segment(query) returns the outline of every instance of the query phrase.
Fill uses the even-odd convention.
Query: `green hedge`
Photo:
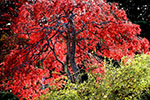
[[[150,84],[150,55],[141,54],[143,55],[137,55],[133,58],[129,60],[125,64],[121,63],[121,68],[114,68],[112,63],[110,64],[105,64],[106,73],[103,79],[101,80],[96,81],[97,76],[102,78],[102,75],[100,74],[94,74],[90,72],[88,74],[88,78],[89,76],[88,82],[85,82],[81,84],[75,84],[71,83],[68,81],[64,88],[59,90],[60,91],[54,90],[50,91],[48,94],[44,95],[43,95],[38,99],[43,100],[43,99],[48,100],[135,100],[144,98],[145,94],[142,93],[144,93],[148,94],[149,90]]]

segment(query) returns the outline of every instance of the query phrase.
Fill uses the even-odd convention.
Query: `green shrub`
[[[140,98],[139,100],[149,100],[150,96],[150,87],[147,91],[143,91],[143,93]]]
[[[150,87],[150,55],[147,55],[143,54],[141,55],[137,55],[132,59],[128,60],[125,64],[121,63],[121,68],[114,68],[112,63],[108,64],[105,64],[106,73],[103,79],[101,78],[103,77],[100,73],[94,74],[90,71],[89,70],[88,77],[88,82],[85,82],[81,84],[75,83],[77,84],[72,83],[68,81],[63,89],[57,90],[51,90],[49,94],[43,95],[38,99],[43,100],[43,99],[48,100],[136,100],[141,98],[139,97],[142,97],[141,100],[142,100],[143,97],[142,96],[143,91],[147,91],[146,93],[148,93],[148,88]],[[100,77],[100,80],[97,80],[97,77]]]
[[[113,68],[112,64],[107,64],[105,65],[107,72],[105,76],[105,78],[103,82],[102,81],[102,86],[105,87],[106,95],[108,95],[108,97],[113,95],[114,97],[115,95],[116,99],[127,100],[135,100],[140,97],[143,92],[144,91],[148,90],[148,87],[150,87],[150,55],[147,55],[143,54],[141,55],[137,55],[133,58],[129,60],[124,64],[122,62],[121,66],[123,67],[119,68]]]
[[[91,78],[87,81],[89,82],[85,82],[81,84],[78,83],[74,84],[76,83],[72,83],[69,81],[67,82],[64,88],[59,90],[60,91],[54,90],[50,91],[50,93],[45,95],[41,96],[40,100],[44,100],[42,99],[47,100],[89,100],[89,97],[92,100],[99,100],[99,96],[100,98],[102,94],[102,91],[96,87],[100,86],[99,85],[94,83],[96,82],[94,77],[90,74],[89,73],[89,78]]]

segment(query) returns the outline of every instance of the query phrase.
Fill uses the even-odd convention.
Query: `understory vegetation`
[[[66,80],[66,83],[64,88],[59,89],[55,89],[56,87],[53,89],[47,94],[40,97],[39,100],[86,100],[148,100],[148,97],[150,97],[150,55],[143,54],[141,55],[137,55],[132,58],[130,58],[125,64],[124,61],[128,58],[122,58],[121,66],[122,67],[118,68],[113,67],[113,63],[106,63],[105,66],[106,73],[104,77],[100,74],[96,74],[91,71],[88,72],[88,81],[84,81],[84,83],[80,84],[76,84],[72,83],[68,80]]]

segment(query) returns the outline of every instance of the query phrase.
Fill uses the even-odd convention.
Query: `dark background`
[[[107,0],[107,2],[115,2],[119,3],[119,5],[120,9],[124,9],[126,11],[128,19],[132,22],[140,25],[140,27],[142,30],[141,35],[139,36],[147,38],[150,42],[150,0]]]

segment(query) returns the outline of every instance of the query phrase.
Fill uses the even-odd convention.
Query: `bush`
[[[85,82],[81,84],[75,83],[77,84],[72,83],[69,81],[68,81],[63,89],[57,90],[53,90],[48,94],[41,96],[40,100],[43,100],[43,98],[47,100],[54,100],[52,99],[59,100],[105,100],[131,100],[143,98],[143,92],[144,90],[147,96],[148,92],[148,88],[150,87],[150,55],[147,55],[143,54],[141,55],[137,55],[133,58],[128,60],[126,63],[121,63],[121,67],[119,68],[114,68],[112,63],[108,64],[105,64],[106,73],[104,79],[100,73],[94,74],[90,71],[89,70],[88,77],[88,82]],[[125,60],[123,58],[122,62]]]
[[[90,74],[88,74],[89,78],[88,82],[84,81],[84,82],[80,84],[81,83],[71,83],[68,79],[68,81],[63,89],[57,90],[53,89],[55,90],[50,91],[50,93],[42,96],[38,99],[43,100],[43,99],[46,100],[89,100],[89,98],[93,100],[99,100],[99,96],[100,98],[102,94],[102,90],[98,89],[97,89],[99,85],[94,83],[96,82],[96,81],[94,77]]]
[[[149,100],[150,96],[150,86],[148,91],[144,91],[143,94],[142,94],[140,99],[138,100]]]
[[[108,64],[104,65],[108,68],[106,68],[107,72],[105,76],[105,78],[103,82],[102,81],[102,86],[105,87],[106,95],[110,96],[113,95],[117,98],[115,99],[123,99],[128,100],[140,98],[140,97],[143,92],[143,91],[147,91],[150,86],[150,55],[147,55],[143,54],[141,55],[137,55],[133,58],[128,60],[124,65],[122,62],[121,66],[123,67],[117,69],[112,67],[112,64]],[[122,61],[123,62],[124,58]]]

